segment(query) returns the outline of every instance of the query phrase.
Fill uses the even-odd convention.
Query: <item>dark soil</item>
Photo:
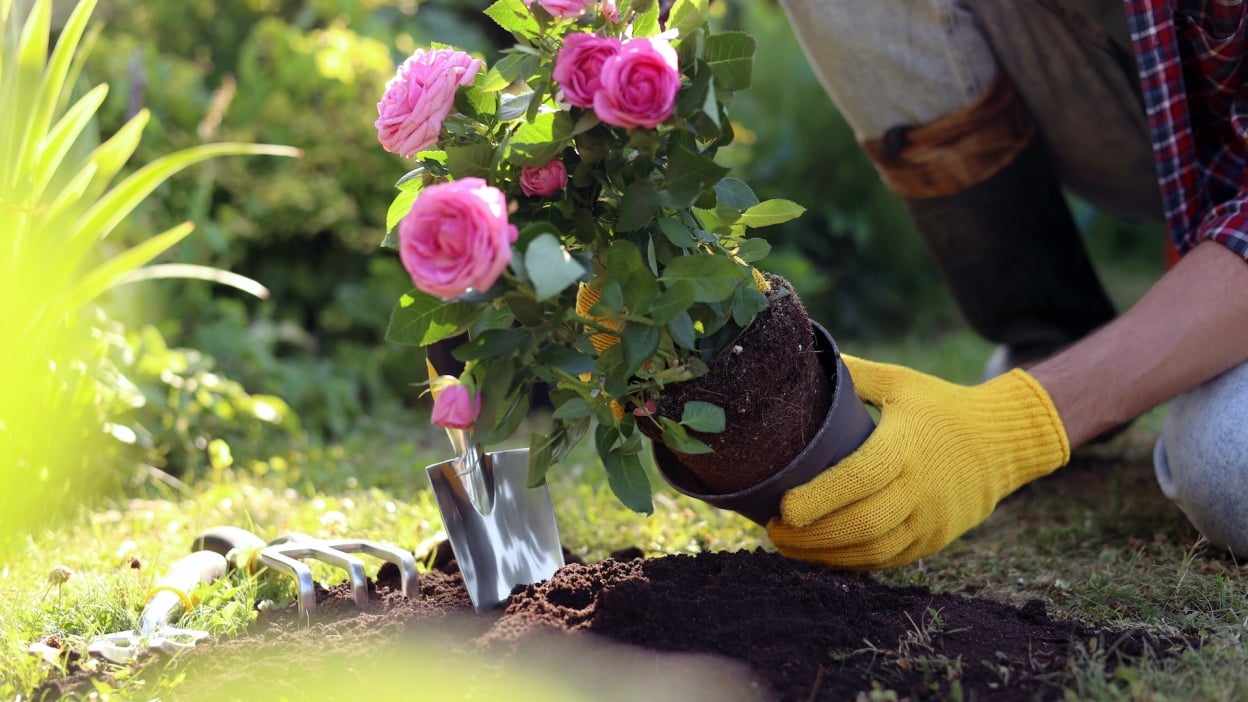
[[[1059,700],[1074,683],[1072,670],[1107,676],[1123,660],[1172,656],[1189,644],[1136,631],[1117,631],[1049,617],[1041,600],[1020,607],[923,589],[886,587],[870,575],[835,572],[761,551],[644,558],[628,552],[595,564],[570,563],[547,582],[517,589],[503,609],[475,614],[453,561],[422,576],[419,599],[409,601],[397,593],[397,573],[382,567],[367,611],[356,610],[344,585],[320,593],[319,610],[311,625],[302,624],[292,609],[261,614],[252,635],[197,648],[174,663],[185,666],[187,681],[177,688],[180,697],[251,698],[258,694],[324,698],[387,698],[384,682],[401,675],[412,699],[473,699],[522,698],[517,675],[540,672],[569,695],[544,694],[539,699],[654,700],[852,700],[877,688],[894,690],[904,699]]]
[[[658,415],[679,420],[686,402],[699,401],[716,404],[725,410],[726,430],[715,434],[689,432],[712,448],[711,454],[672,453],[715,494],[734,493],[757,484],[781,470],[806,447],[822,425],[832,400],[833,385],[814,348],[814,337],[805,308],[787,280],[779,276],[766,275],[772,289],[769,306],[759,314],[730,350],[709,362],[709,372],[695,380],[673,385],[657,402]],[[644,421],[638,424],[651,439],[659,438],[652,425]]]

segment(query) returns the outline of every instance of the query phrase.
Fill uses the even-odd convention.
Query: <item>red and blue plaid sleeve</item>
[[[1201,241],[1211,238],[1248,259],[1248,182],[1245,178],[1248,151],[1248,70],[1244,58],[1248,37],[1244,0],[1125,0],[1128,22],[1134,42],[1146,106],[1167,227],[1179,252],[1185,252]]]

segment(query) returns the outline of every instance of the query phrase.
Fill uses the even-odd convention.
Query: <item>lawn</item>
[[[1151,475],[1151,447],[1162,416],[1159,410],[1145,417],[1111,443],[1077,452],[1070,466],[1007,499],[987,522],[936,556],[876,577],[889,584],[926,586],[935,591],[968,594],[1018,605],[1040,597],[1054,617],[1081,619],[1102,626],[1143,628],[1158,634],[1196,637],[1201,645],[1166,661],[1144,660],[1117,670],[1110,680],[1094,674],[1078,676],[1069,694],[1077,699],[1238,699],[1248,684],[1248,658],[1239,644],[1248,616],[1241,566],[1229,557],[1209,551],[1176,508],[1161,495]],[[190,484],[149,480],[133,488],[130,498],[112,500],[28,537],[25,547],[0,570],[0,608],[4,650],[0,696],[26,699],[46,680],[62,676],[61,669],[24,652],[31,642],[52,641],[81,652],[92,635],[134,627],[145,593],[163,568],[188,551],[195,534],[214,525],[240,524],[268,538],[294,529],[315,535],[386,540],[414,550],[420,558],[440,537],[440,521],[420,469],[449,455],[439,433],[394,422],[364,428],[348,442],[257,464],[242,455],[231,466]],[[629,512],[614,500],[588,451],[579,451],[550,478],[563,541],[579,557],[593,562],[622,547],[638,547],[648,555],[748,549],[767,545],[764,532],[750,522],[660,488],[651,517]],[[248,631],[256,616],[255,602],[282,608],[293,599],[295,589],[283,580],[232,575],[205,589],[200,606],[182,618],[181,626],[205,629],[226,640]],[[964,381],[973,380],[989,349],[967,333],[954,333],[938,338],[848,349],[863,355],[906,363]],[[102,699],[142,699],[178,695],[181,679],[175,662],[157,662],[140,677],[133,668],[97,662],[96,687],[81,694]],[[1107,652],[1086,649],[1088,671]],[[540,666],[534,665],[534,690],[541,691]],[[408,661],[400,672],[409,677],[415,663]],[[334,578],[333,570],[319,569],[320,578]],[[430,680],[444,677],[424,670]]]

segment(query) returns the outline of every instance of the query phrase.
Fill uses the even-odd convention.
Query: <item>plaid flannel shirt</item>
[[[1178,251],[1186,252],[1205,239],[1212,239],[1248,258],[1248,190],[1245,169],[1248,158],[1248,70],[1244,57],[1248,42],[1248,21],[1244,0],[1125,0],[1127,15],[1139,66],[1167,225]]]

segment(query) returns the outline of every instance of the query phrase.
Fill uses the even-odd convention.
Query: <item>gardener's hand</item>
[[[882,410],[878,427],[857,451],[806,484],[786,492],[779,517],[767,525],[770,537],[784,555],[840,568],[869,569],[896,567],[934,553],[986,518],[1000,499],[1026,483],[1050,473],[1070,460],[1070,447],[1064,427],[1047,392],[1026,372],[1018,369],[974,387],[961,386],[900,366],[876,363],[844,356],[859,397]]]

